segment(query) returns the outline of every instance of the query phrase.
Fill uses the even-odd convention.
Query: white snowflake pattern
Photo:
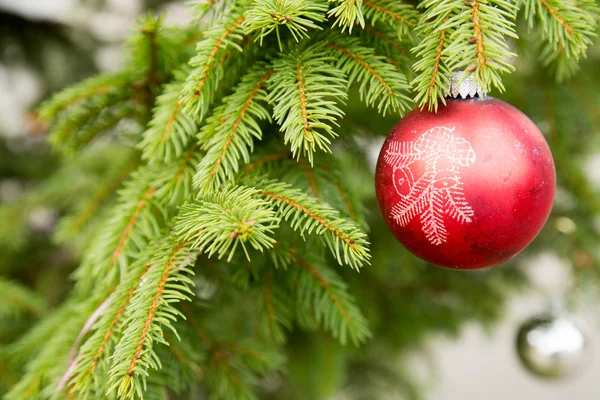
[[[464,138],[456,137],[453,133],[454,129],[440,126],[431,129],[424,133],[415,142],[392,142],[384,155],[384,161],[393,167],[393,178],[395,188],[401,200],[392,207],[391,214],[395,221],[402,226],[406,226],[415,216],[419,215],[423,230],[429,242],[435,245],[439,245],[447,241],[448,233],[444,224],[444,214],[462,223],[471,223],[475,213],[465,198],[460,172],[460,167],[469,167],[475,163],[476,155],[470,143]],[[416,162],[424,162],[424,170],[421,176],[415,177],[410,166]]]

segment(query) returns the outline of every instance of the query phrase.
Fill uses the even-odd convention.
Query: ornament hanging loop
[[[449,97],[456,98],[464,98],[462,99],[478,97],[485,99],[487,94],[480,84],[475,81],[474,74],[469,74],[465,79],[465,71],[455,71],[449,78]]]

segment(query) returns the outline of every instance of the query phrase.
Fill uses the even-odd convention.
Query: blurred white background
[[[600,371],[600,363],[598,359],[598,345],[600,341],[596,321],[590,320],[589,314],[585,313],[568,317],[576,321],[585,332],[589,346],[586,363],[574,375],[562,380],[545,380],[531,375],[521,365],[516,352],[515,344],[516,334],[521,324],[530,317],[547,309],[546,297],[539,295],[531,295],[514,299],[510,304],[506,319],[492,332],[485,332],[476,326],[466,326],[459,340],[435,339],[432,344],[432,362],[437,370],[437,376],[429,378],[433,384],[427,398],[433,400],[530,400],[534,399],[555,400],[575,399],[580,400],[595,400],[599,398],[598,392]]]

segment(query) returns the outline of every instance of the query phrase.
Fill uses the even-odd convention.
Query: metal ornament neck
[[[486,93],[482,87],[476,82],[472,73],[465,78],[465,71],[456,71],[458,72],[453,72],[449,79],[449,96],[453,98],[461,98],[465,99],[469,97],[473,98],[477,96],[484,98],[486,97]]]

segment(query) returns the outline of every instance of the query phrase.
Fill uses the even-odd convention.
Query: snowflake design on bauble
[[[471,223],[474,212],[465,197],[460,172],[460,167],[469,167],[475,163],[476,155],[470,143],[465,139],[453,135],[454,127],[450,128],[440,126],[432,128],[421,135],[416,141],[398,142],[391,143],[384,156],[384,160],[393,167],[393,178],[396,191],[400,197],[400,201],[392,207],[391,214],[394,220],[402,226],[406,226],[415,216],[419,215],[423,230],[429,242],[435,245],[439,245],[447,241],[448,233],[444,225],[444,214],[462,223]],[[410,168],[416,162],[422,162],[424,166],[417,168]],[[416,178],[413,173],[413,169],[424,172]]]

